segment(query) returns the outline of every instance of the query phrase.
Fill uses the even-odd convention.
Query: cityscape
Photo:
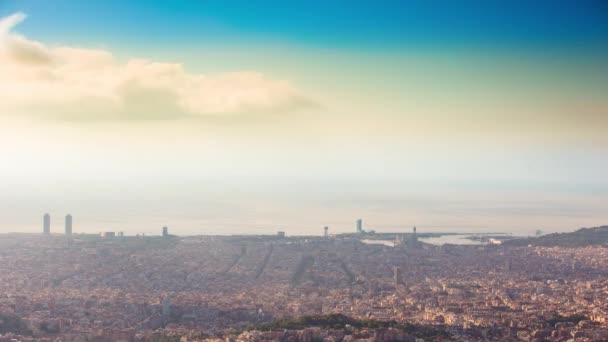
[[[520,238],[506,235],[493,238],[494,242],[475,245],[435,245],[422,242],[419,236],[424,235],[415,228],[408,232],[380,233],[366,231],[361,219],[355,221],[353,233],[333,235],[323,226],[318,236],[291,237],[282,232],[272,235],[234,236],[172,236],[165,225],[156,236],[126,236],[122,233],[104,232],[100,235],[80,234],[73,230],[72,215],[65,216],[65,233],[52,233],[49,214],[44,214],[41,234],[0,234],[0,289],[1,341],[259,341],[266,340],[323,341],[372,339],[379,341],[454,340],[604,341],[608,338],[608,226],[557,235],[563,237],[581,233],[594,234],[595,243],[565,247],[556,242],[551,245],[541,241],[544,237]],[[394,240],[392,245],[366,242],[390,239]],[[295,329],[286,329],[299,321]]]
[[[531,1],[419,0],[0,0],[0,342],[608,342],[608,0],[535,0]]]

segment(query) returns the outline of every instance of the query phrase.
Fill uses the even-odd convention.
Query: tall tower
[[[168,232],[168,227],[166,226],[165,225],[162,229],[162,236],[164,237],[168,237],[169,233]]]
[[[171,309],[172,305],[171,300],[169,297],[165,297],[162,301],[162,309],[161,313],[165,321],[168,320],[171,315]]]
[[[326,225],[324,228],[324,237],[327,238],[328,238],[328,229],[329,229]]]
[[[363,228],[362,228],[363,226],[362,219],[358,219],[356,222],[356,225],[357,233],[362,233]]]
[[[45,213],[43,217],[43,232],[45,235],[49,235],[50,233],[50,215],[47,213]]]
[[[398,285],[401,285],[402,281],[402,277],[401,268],[399,267],[394,267],[394,283],[395,287],[398,287]]]
[[[408,247],[411,248],[416,248],[418,245],[418,240],[416,231],[416,227],[414,226],[412,231],[412,235],[408,242]]]
[[[71,236],[72,234],[72,217],[69,213],[65,218],[65,235],[67,236]]]

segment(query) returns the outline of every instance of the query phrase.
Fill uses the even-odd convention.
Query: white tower
[[[47,213],[45,213],[43,217],[43,232],[45,235],[49,235],[50,233],[50,215]]]
[[[72,234],[72,216],[69,214],[68,214],[65,219],[65,235],[67,236],[71,236]]]

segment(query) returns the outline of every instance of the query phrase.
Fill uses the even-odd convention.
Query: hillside
[[[366,329],[374,331],[385,329],[394,329],[415,337],[431,340],[438,338],[446,338],[450,336],[446,331],[437,326],[433,327],[429,326],[406,323],[398,323],[394,321],[389,322],[383,321],[355,319],[341,314],[332,314],[328,315],[322,315],[304,316],[296,318],[279,320],[269,323],[263,323],[250,327],[249,330],[269,331],[276,330],[302,330],[307,328],[316,327],[324,329],[334,329],[338,330],[347,329]]]
[[[538,237],[534,237],[510,240],[503,243],[503,245],[512,246],[527,246],[527,245],[552,247],[556,246],[565,247],[602,246],[600,245],[608,246],[608,226],[600,226],[602,227],[586,228],[582,228],[574,232],[568,233],[557,233],[549,234]]]

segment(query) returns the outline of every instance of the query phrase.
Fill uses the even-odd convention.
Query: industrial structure
[[[394,283],[395,287],[397,287],[402,284],[402,277],[401,268],[399,267],[394,267]]]
[[[50,215],[47,213],[45,213],[43,217],[43,232],[45,235],[49,235],[50,233]]]
[[[72,217],[69,213],[65,218],[65,235],[67,236],[71,236],[72,234]]]
[[[408,247],[411,248],[416,248],[418,245],[418,239],[415,225],[413,228],[412,235],[408,241]]]
[[[165,297],[161,302],[162,306],[161,311],[162,318],[164,322],[168,322],[170,319],[171,314],[172,316],[172,305],[171,300],[169,297]]]

